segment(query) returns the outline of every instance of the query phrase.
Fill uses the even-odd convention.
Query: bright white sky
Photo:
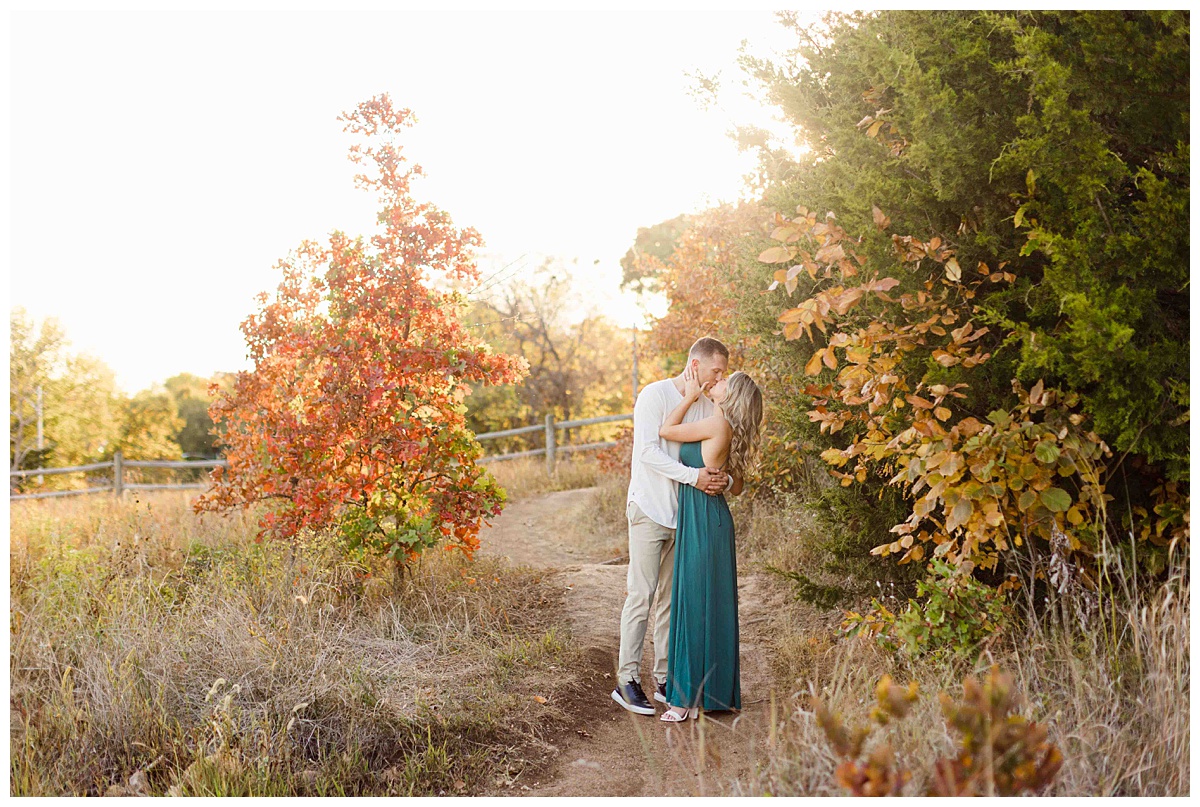
[[[10,18],[11,71],[10,304],[61,321],[75,350],[95,354],[111,366],[129,393],[183,371],[201,374],[247,368],[239,323],[254,307],[253,297],[276,286],[275,261],[305,238],[322,238],[333,229],[362,233],[374,224],[374,200],[354,187],[338,113],[381,91],[418,114],[405,153],[427,171],[416,193],[448,210],[458,224],[478,228],[486,241],[484,265],[549,254],[567,260],[590,302],[626,326],[635,320],[633,301],[618,294],[619,261],[641,227],[738,197],[754,157],[740,154],[726,134],[734,121],[769,125],[771,115],[743,98],[735,60],[743,38],[757,55],[782,50],[792,43],[769,11],[641,12],[159,13],[14,13]],[[705,111],[688,93],[695,70],[725,78],[724,108]]]

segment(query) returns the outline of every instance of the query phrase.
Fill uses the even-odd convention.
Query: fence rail
[[[83,489],[23,494],[10,494],[10,500],[51,498],[111,491],[119,497],[125,490],[204,489],[207,483],[181,483],[159,484],[125,482],[124,469],[148,469],[152,468],[173,469],[212,468],[228,466],[226,460],[200,460],[186,461],[158,460],[125,460],[121,451],[116,451],[112,461],[57,468],[42,468],[10,471],[10,480],[33,476],[112,470],[111,484],[88,487]],[[597,442],[573,445],[557,445],[557,430],[628,420],[632,420],[633,414],[617,414],[584,419],[556,422],[551,414],[546,416],[544,425],[529,426],[475,435],[481,441],[542,432],[546,437],[546,447],[523,451],[482,457],[477,462],[486,463],[536,456],[546,456],[547,473],[553,474],[558,455],[602,449],[613,446],[615,442]]]
[[[119,496],[126,490],[179,489],[202,489],[208,486],[204,483],[184,483],[154,484],[125,482],[123,471],[127,468],[161,468],[182,469],[223,467],[227,465],[226,460],[202,460],[182,461],[160,460],[125,460],[122,453],[118,450],[111,461],[58,468],[44,468],[10,471],[10,480],[24,477],[87,472],[112,469],[111,484],[91,486],[83,489],[21,494],[10,493],[10,500],[51,498],[105,492],[112,492]]]
[[[227,465],[227,461],[221,460],[172,461],[168,460],[123,460],[123,466],[129,468],[161,468],[182,469],[206,467],[223,467]]]
[[[540,425],[534,425],[532,426],[522,427],[481,434],[476,435],[476,439],[481,441],[487,439],[495,439],[526,434],[544,432],[546,426]]]
[[[558,446],[556,432],[560,429],[571,429],[584,426],[630,420],[634,417],[630,413],[603,416],[592,418],[556,422],[551,414],[546,415],[544,425],[536,425],[480,434],[476,435],[476,439],[481,441],[538,432],[545,432],[545,447],[523,451],[482,457],[477,462],[487,463],[528,457],[546,455],[547,474],[553,474],[558,454],[566,454],[582,451],[595,450],[614,446],[615,442],[595,442],[586,444]]]
[[[84,472],[96,470],[101,470],[113,467],[113,461],[96,463],[79,466],[56,468],[45,468],[10,471],[10,477],[22,477],[60,474],[74,472]]]

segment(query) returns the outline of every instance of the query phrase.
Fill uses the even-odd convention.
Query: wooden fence
[[[633,414],[618,414],[585,419],[556,422],[551,414],[546,414],[544,425],[536,425],[476,435],[476,439],[480,441],[540,432],[545,433],[545,448],[482,457],[479,462],[484,463],[542,455],[546,456],[547,474],[553,474],[558,454],[566,454],[575,452],[601,449],[613,446],[616,442],[596,442],[584,444],[559,446],[556,435],[557,430],[628,420],[632,420]]]
[[[96,485],[81,489],[25,494],[12,494],[10,488],[10,500],[23,499],[36,499],[77,495],[111,491],[114,495],[119,496],[126,490],[177,489],[203,489],[209,486],[206,482],[186,483],[154,484],[125,482],[124,469],[149,468],[186,469],[223,467],[228,463],[224,460],[202,460],[182,461],[160,460],[125,460],[121,451],[117,451],[111,461],[59,468],[44,468],[10,471],[10,480],[23,477],[85,472],[111,469],[111,483],[106,485]]]
[[[183,489],[203,489],[208,486],[207,482],[155,484],[125,482],[124,469],[162,468],[167,469],[184,469],[225,467],[228,463],[224,460],[171,461],[167,460],[126,460],[118,450],[111,461],[61,468],[44,468],[10,471],[10,480],[26,477],[97,471],[111,469],[111,484],[95,485],[82,489],[23,494],[10,494],[10,500],[47,498],[106,492],[121,496],[126,490]],[[485,463],[534,456],[545,455],[547,474],[553,474],[557,455],[612,447],[615,442],[597,442],[575,445],[559,445],[555,431],[633,419],[632,413],[558,422],[548,413],[543,424],[475,435],[481,441],[541,432],[545,434],[546,447],[525,451],[482,457],[478,462]]]

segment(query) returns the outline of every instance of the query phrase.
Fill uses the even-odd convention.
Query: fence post
[[[553,413],[548,413],[545,418],[546,442],[546,462],[547,474],[551,476],[554,474],[555,468],[556,439]]]
[[[113,461],[113,486],[114,496],[118,498],[122,497],[123,493],[123,452],[119,449],[114,452]]]
[[[44,446],[43,413],[44,415],[43,402],[43,386],[39,385],[37,389],[37,419],[36,430],[39,468],[45,464],[44,456],[42,453]],[[44,484],[44,476],[40,475],[37,478],[36,484],[40,486]]]
[[[638,362],[637,339],[637,331],[635,327],[633,332],[632,349],[632,371],[631,386],[632,394],[631,399],[635,404],[638,391]]]

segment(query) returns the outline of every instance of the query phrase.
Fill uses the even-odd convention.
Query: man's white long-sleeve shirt
[[[699,469],[688,467],[679,462],[681,444],[660,438],[659,431],[668,414],[684,400],[670,378],[648,384],[638,394],[634,409],[633,449],[631,467],[631,479],[627,500],[635,502],[645,515],[658,524],[672,529],[676,528],[678,504],[678,484],[694,485],[698,478]],[[711,416],[715,411],[712,402],[703,395],[686,411],[683,422],[693,422]]]

